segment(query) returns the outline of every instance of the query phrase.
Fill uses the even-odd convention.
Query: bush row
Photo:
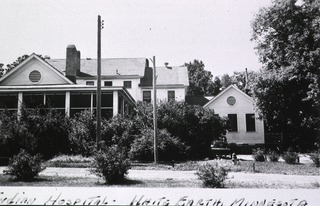
[[[70,118],[52,109],[45,108],[29,109],[23,108],[21,114],[18,116],[7,111],[0,113],[0,157],[11,157],[23,149],[32,155],[41,154],[45,160],[60,154],[68,154],[88,156],[93,156],[96,145],[96,118],[88,111],[83,111]],[[183,102],[172,102],[161,103],[158,108],[158,152],[160,161],[180,160],[204,158],[210,156],[210,146],[213,140],[220,138],[226,132],[226,120],[214,114],[213,110],[206,110],[201,107],[188,105]],[[139,102],[135,112],[131,117],[124,118],[119,116],[102,120],[101,135],[102,142],[100,143],[106,147],[110,147],[116,145],[124,152],[126,156],[134,160],[141,160],[145,161],[152,160],[153,156],[153,140],[152,105]]]
[[[291,148],[281,154],[279,152],[272,150],[264,151],[266,150],[262,149],[258,148],[253,150],[253,154],[252,155],[255,161],[262,162],[268,160],[272,162],[276,162],[278,161],[281,156],[287,164],[295,164],[299,163],[299,154],[296,152]],[[316,167],[319,167],[320,165],[320,150],[316,151],[312,152],[314,153],[310,153],[310,158],[313,162]]]

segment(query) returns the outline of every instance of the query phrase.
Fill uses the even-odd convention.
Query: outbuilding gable
[[[263,121],[260,119],[258,117],[255,106],[255,101],[249,96],[232,84],[218,95],[209,101],[204,107],[205,108],[214,109],[215,113],[222,117],[228,117],[230,125],[230,127],[226,135],[228,143],[247,144],[264,144],[264,128]]]
[[[59,85],[74,84],[69,79],[64,76],[61,72],[57,70],[45,61],[39,57],[35,54],[31,54],[28,58],[1,78],[0,79],[0,86],[11,86],[34,85]]]
[[[209,101],[209,102],[204,105],[204,108],[209,108],[220,105],[223,107],[227,107],[234,110],[241,110],[245,107],[249,107],[248,106],[252,109],[254,109],[255,103],[253,99],[234,85],[231,85],[228,87],[216,96]]]

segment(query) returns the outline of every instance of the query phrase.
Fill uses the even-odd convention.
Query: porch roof
[[[97,88],[96,86],[90,85],[39,85],[35,86],[31,85],[26,85],[28,86],[1,86],[0,89],[0,94],[3,93],[10,93],[17,92],[15,93],[22,92],[78,92],[96,92]],[[112,87],[101,87],[101,91],[111,91],[109,92],[117,91],[125,95],[132,104],[135,104],[135,101],[128,91],[123,87],[119,86],[114,86]]]

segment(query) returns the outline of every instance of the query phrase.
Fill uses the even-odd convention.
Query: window
[[[112,81],[104,81],[104,86],[113,86],[113,85]]]
[[[86,81],[86,85],[94,85],[94,81]]]
[[[130,81],[124,81],[124,87],[127,88],[132,88],[132,82]]]
[[[18,94],[0,94],[0,110],[5,109],[12,110],[10,109],[16,110],[18,107]]]
[[[255,122],[255,114],[246,114],[246,131],[249,132],[254,132],[256,131]]]
[[[168,101],[175,101],[175,91],[168,91]]]
[[[44,104],[44,93],[34,93],[36,94],[30,93],[23,93],[23,102],[26,107],[27,108],[31,108],[42,107]]]
[[[230,125],[230,129],[227,131],[232,132],[236,132],[238,131],[237,124],[237,114],[228,114],[229,123]]]
[[[151,91],[143,91],[143,101],[148,102],[146,103],[151,103]]]
[[[29,80],[33,83],[37,83],[41,80],[42,76],[41,78],[41,73],[39,71],[35,70],[31,71],[33,72],[30,72],[29,76]]]
[[[235,97],[231,96],[227,98],[227,103],[231,106],[235,105],[236,101]]]

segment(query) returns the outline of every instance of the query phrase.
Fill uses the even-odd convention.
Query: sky
[[[12,0],[0,0],[0,63],[8,64],[13,62],[20,56],[34,53],[49,56],[54,59],[66,57],[66,47],[71,44],[75,45],[81,53],[81,58],[97,58],[97,19],[99,14],[104,21],[104,28],[101,35],[102,47],[101,58],[128,58],[143,57],[149,59],[156,56],[156,66],[163,66],[164,62],[168,62],[172,66],[179,66],[197,59],[203,61],[206,70],[211,71],[214,76],[220,76],[226,73],[231,74],[235,71],[243,71],[247,68],[256,71],[261,68],[256,52],[254,42],[250,41],[252,31],[250,24],[259,9],[271,4],[271,0],[138,0]]]

